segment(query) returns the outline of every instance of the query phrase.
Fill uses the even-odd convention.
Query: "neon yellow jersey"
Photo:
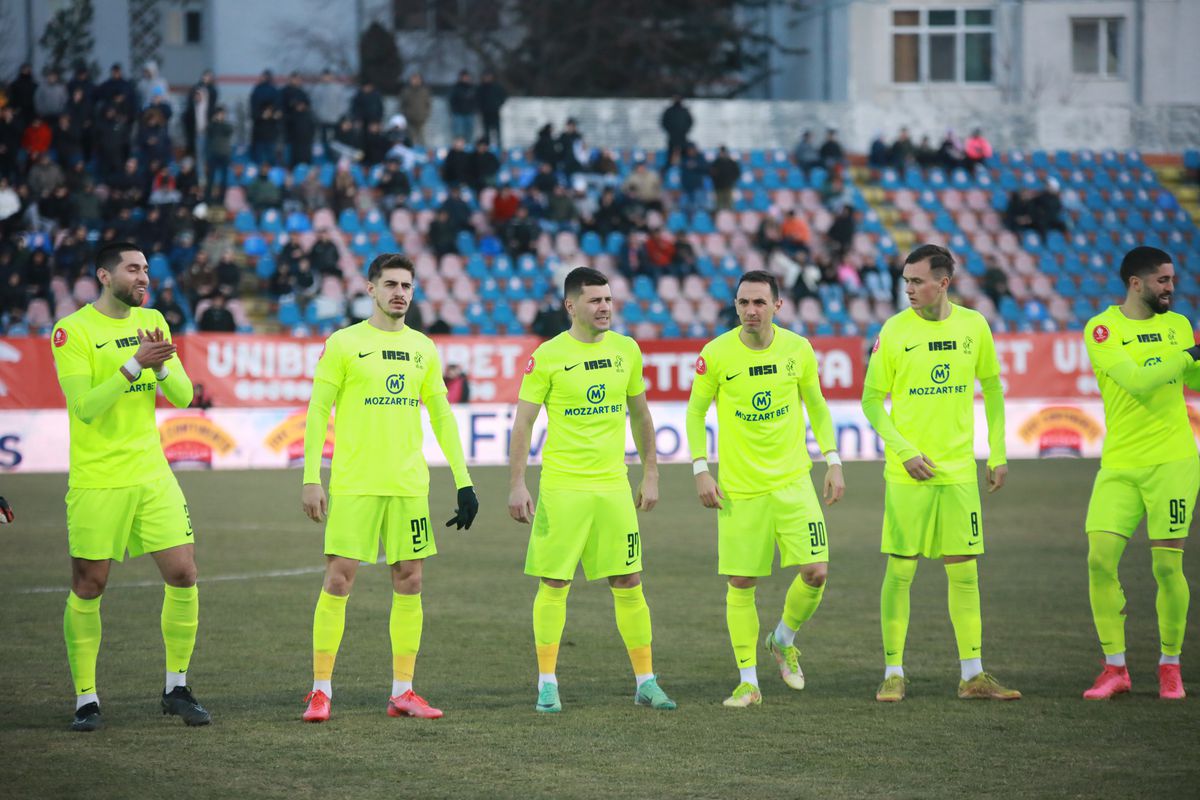
[[[144,370],[138,380],[128,386],[116,401],[88,424],[69,409],[70,457],[69,484],[72,488],[116,488],[149,483],[171,472],[163,452],[155,415],[155,400],[158,383],[152,370]],[[137,330],[161,329],[170,338],[169,327],[160,313],[152,309],[132,307],[128,318],[117,319],[106,316],[89,304],[60,320],[55,326],[50,342],[59,380],[74,377],[88,377],[93,387],[110,380],[138,349]],[[177,361],[174,357],[165,364],[168,368]]]
[[[625,462],[626,430],[626,399],[645,393],[640,348],[632,338],[608,330],[597,343],[584,343],[572,337],[568,330],[541,344],[529,359],[518,396],[521,400],[546,406],[548,429],[543,453],[540,485],[544,488],[582,489],[629,487]]]
[[[1197,449],[1189,421],[1183,390],[1184,380],[1178,378],[1136,397],[1117,384],[1108,374],[1115,368],[1131,362],[1138,367],[1160,364],[1166,359],[1177,358],[1182,350],[1193,345],[1193,328],[1185,316],[1171,311],[1145,320],[1132,320],[1114,305],[1089,320],[1085,328],[1085,343],[1098,383],[1105,409],[1106,433],[1102,451],[1101,467],[1129,469],[1155,465],[1197,456]],[[1193,367],[1188,367],[1189,374],[1197,370]]]
[[[706,343],[697,362],[691,397],[706,411],[712,398],[716,397],[718,421],[717,443],[720,466],[718,474],[722,491],[731,497],[750,497],[773,492],[807,475],[813,464],[808,453],[802,389],[820,391],[816,356],[808,339],[774,325],[774,335],[769,346],[761,351],[748,348],[740,338],[740,326]],[[704,457],[705,442],[688,442],[694,459]],[[833,441],[821,442],[823,449],[832,449]]]
[[[882,328],[868,366],[865,385],[891,395],[891,419],[901,435],[935,464],[935,478],[919,483],[934,484],[976,483],[977,471],[974,448],[975,380],[999,376],[1000,368],[990,327],[984,317],[974,310],[951,304],[950,316],[940,322],[923,319],[911,307],[890,318]],[[899,456],[890,447],[886,448],[885,480],[901,483],[917,483],[904,468]]]
[[[336,387],[335,442],[330,481],[330,494],[398,496],[426,496],[429,489],[429,470],[422,451],[423,435],[419,404],[447,392],[436,348],[428,337],[407,327],[395,332],[383,331],[364,321],[331,334],[315,370],[313,379]]]

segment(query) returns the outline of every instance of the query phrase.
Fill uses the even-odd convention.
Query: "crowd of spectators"
[[[1069,232],[1064,217],[1064,205],[1058,181],[1052,178],[1048,180],[1045,187],[1039,190],[1024,188],[1011,192],[1004,213],[1004,223],[1007,228],[1018,234],[1028,231],[1034,231],[1044,243],[1050,231],[1057,231],[1065,235]]]
[[[881,131],[872,138],[868,153],[868,167],[877,172],[886,169],[901,171],[914,167],[923,171],[936,167],[949,171],[959,168],[973,170],[993,156],[993,148],[981,129],[975,129],[964,142],[952,129],[947,131],[936,148],[930,135],[923,135],[919,142],[915,141],[907,127],[902,127],[890,143]]]

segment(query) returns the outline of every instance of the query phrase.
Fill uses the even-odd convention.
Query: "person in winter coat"
[[[427,145],[425,134],[425,127],[431,114],[432,106],[432,96],[428,86],[424,83],[422,74],[418,72],[410,76],[409,81],[401,92],[400,103],[400,110],[406,119],[408,132],[413,145],[423,147]]]

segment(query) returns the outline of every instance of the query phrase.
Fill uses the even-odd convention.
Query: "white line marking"
[[[324,565],[311,567],[211,576],[200,575],[198,583],[202,585],[207,583],[252,580],[323,573],[325,569]],[[68,592],[69,586],[41,586],[20,589],[4,593],[23,595]],[[106,590],[119,589],[161,587],[164,582],[160,579],[123,583],[113,583],[108,585]]]

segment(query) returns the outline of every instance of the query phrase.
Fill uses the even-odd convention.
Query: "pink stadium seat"
[[[439,309],[440,318],[451,326],[459,326],[467,324],[460,303],[449,300],[442,303]]]
[[[1000,252],[1008,254],[1013,254],[1021,250],[1020,241],[1014,233],[1005,229],[996,237],[997,247]]]
[[[847,312],[852,322],[863,328],[864,328],[873,322],[873,314],[872,316],[870,305],[866,299],[861,297],[855,297],[850,299],[847,305]]]
[[[546,233],[541,233],[535,243],[535,251],[537,256],[540,261],[544,261],[553,254],[553,244],[550,235]]]
[[[979,212],[985,211],[991,208],[987,194],[982,189],[969,189],[965,194],[966,206],[970,209]]]
[[[704,279],[696,275],[689,275],[684,278],[682,286],[682,296],[686,299],[693,301],[697,301],[707,296],[707,288]]]
[[[423,235],[428,235],[430,225],[435,215],[433,211],[426,209],[418,212],[416,218],[416,230]]]
[[[430,301],[439,303],[447,299],[449,295],[448,285],[442,276],[435,274],[422,282],[424,294]]]
[[[461,304],[465,305],[477,300],[477,295],[476,290],[473,282],[464,275],[459,275],[450,285],[450,290],[451,298]]]
[[[331,210],[327,208],[321,208],[313,213],[312,224],[314,230],[328,229],[332,229],[336,228],[336,220]]]
[[[27,308],[25,320],[29,327],[35,331],[41,328],[50,326],[54,321],[50,310],[49,304],[44,298],[34,298],[29,301]]]
[[[876,301],[874,310],[875,316],[875,321],[881,324],[885,322],[896,313],[896,309],[892,303],[883,301]]]
[[[346,279],[346,292],[347,296],[354,296],[361,293],[367,293],[367,281],[365,277],[362,273],[355,273]]]
[[[825,234],[833,223],[833,215],[823,207],[813,210],[808,220],[811,230]]]
[[[1009,289],[1012,294],[1017,300],[1022,301],[1026,300],[1030,295],[1030,290],[1025,278],[1018,274],[1010,273],[1008,281]]]
[[[516,307],[515,314],[517,319],[523,326],[527,327],[532,324],[537,315],[538,309],[538,303],[533,300],[527,299],[519,302]]]
[[[554,243],[554,250],[563,258],[570,258],[579,252],[578,244],[578,240],[575,234],[570,231],[561,231],[555,236]]]
[[[243,302],[239,298],[234,298],[228,301],[227,307],[234,319],[235,324],[240,328],[249,328],[251,324]],[[344,297],[341,301],[344,307]]]
[[[681,287],[679,278],[672,275],[665,275],[659,279],[657,287],[659,299],[666,303],[670,303],[678,299],[681,294]]]
[[[241,186],[231,186],[226,189],[223,204],[228,214],[235,215],[247,207],[245,193]]]
[[[655,210],[652,210],[646,213],[646,227],[650,230],[656,230],[663,227],[664,223],[664,219],[663,214]]]
[[[766,265],[761,251],[757,249],[748,249],[740,259],[743,271],[760,270],[764,269]]]
[[[968,210],[958,212],[955,218],[958,225],[964,234],[969,235],[976,232],[980,229],[979,219],[974,212]]]
[[[790,190],[786,189],[782,189],[774,192],[773,204],[779,211],[784,212],[794,209],[797,206],[795,194]]]
[[[893,205],[902,212],[909,212],[917,208],[915,193],[911,191],[902,189],[895,192],[892,199]]]
[[[808,211],[814,211],[823,207],[819,194],[814,189],[804,189],[799,192],[799,206]]]
[[[414,260],[414,267],[417,280],[422,282],[429,279],[432,275],[438,275],[436,258],[430,253],[419,250]]]
[[[73,297],[81,306],[93,302],[99,298],[99,286],[94,278],[84,276],[76,279],[73,289]]]
[[[671,317],[682,329],[692,324],[696,318],[695,310],[692,304],[686,300],[680,299],[671,304]]]
[[[790,326],[796,318],[797,312],[796,306],[790,297],[783,295],[781,298],[781,305],[777,315],[780,324],[786,327]]]
[[[305,252],[308,252],[316,241],[316,233],[310,231],[297,234],[291,234],[300,246]]]
[[[715,226],[717,231],[722,234],[730,234],[737,228],[737,216],[731,211],[723,209],[717,212],[715,220]]]
[[[756,234],[761,224],[761,216],[758,212],[750,211],[743,211],[739,216],[739,228],[742,232],[750,234]]]
[[[1044,301],[1048,301],[1055,296],[1053,284],[1048,276],[1040,273],[1031,276],[1029,280],[1029,285],[1030,293],[1035,297]]]
[[[721,303],[710,297],[706,297],[697,302],[695,319],[706,325],[712,325],[717,322],[721,309]]]
[[[727,251],[727,241],[722,235],[713,233],[705,237],[704,242],[704,251],[714,260],[718,260],[724,257]]]
[[[631,292],[629,284],[623,275],[618,275],[610,277],[610,287],[614,301],[618,303],[624,303],[629,301],[631,297]]]
[[[402,238],[415,229],[413,217],[411,212],[404,208],[396,208],[392,213],[390,217],[389,224],[390,229],[396,238]]]
[[[478,200],[480,206],[486,213],[490,214],[492,210],[497,191],[494,187],[486,187],[480,192]]]
[[[1004,230],[1003,222],[1001,216],[993,211],[986,211],[981,216],[981,226],[983,230],[994,233]]]
[[[942,204],[946,209],[952,213],[962,208],[965,202],[963,195],[960,191],[953,189],[948,189],[941,193],[941,198]]]
[[[455,280],[464,274],[463,266],[461,257],[453,253],[449,253],[442,256],[439,263],[438,272],[442,277],[449,281]]]
[[[639,322],[632,327],[631,334],[634,339],[641,340],[647,340],[659,338],[660,333],[660,328],[657,324],[649,322]]]
[[[980,232],[970,238],[972,246],[976,251],[982,255],[992,254],[996,252],[996,247],[991,235],[986,232]]]
[[[612,256],[606,253],[603,253],[596,256],[592,261],[592,267],[605,275],[611,280],[618,274],[617,271],[615,260]]]
[[[343,282],[339,279],[333,276],[326,276],[321,279],[320,290],[320,294],[337,299],[344,298],[345,294],[344,289]]]
[[[1037,262],[1032,255],[1024,250],[1021,250],[1013,254],[1011,261],[1014,270],[1019,274],[1029,276],[1040,274]]]
[[[815,326],[824,322],[824,316],[820,302],[816,298],[810,297],[806,297],[801,299],[797,309],[799,318],[801,322],[808,326]]]

